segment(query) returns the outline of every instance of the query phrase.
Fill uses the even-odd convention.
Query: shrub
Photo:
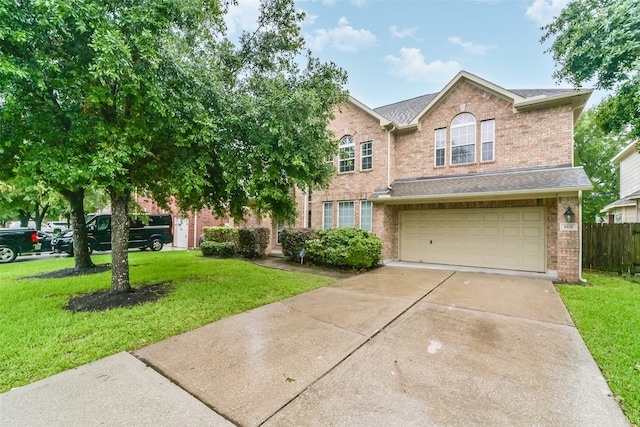
[[[203,230],[205,238],[204,240],[208,242],[215,242],[219,243],[226,242],[230,242],[234,244],[237,249],[238,245],[238,229],[234,227],[204,227]]]
[[[307,254],[313,262],[334,267],[345,267],[359,269],[367,269],[378,265],[381,259],[382,241],[370,232],[354,228],[321,229],[318,233],[319,238],[307,241]]]
[[[318,237],[316,231],[310,228],[287,228],[282,230],[280,241],[282,248],[283,255],[289,260],[293,262],[300,262],[300,253],[302,250],[307,248],[307,241]]]
[[[244,227],[238,229],[238,252],[243,256],[249,258],[253,258],[266,255],[264,254],[269,242],[270,230],[264,227]]]
[[[230,242],[221,242],[205,241],[201,244],[200,248],[204,256],[211,256],[230,257],[234,255],[236,251],[236,247],[234,243]]]

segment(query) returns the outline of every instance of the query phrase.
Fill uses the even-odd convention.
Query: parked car
[[[57,253],[67,253],[71,255],[73,254],[73,231],[71,230],[66,232],[60,236],[54,236],[51,242],[52,250]]]
[[[42,252],[50,252],[53,250],[52,247],[52,241],[54,237],[51,233],[49,233],[42,231],[37,231],[38,237],[38,243],[40,244],[40,248],[39,251]]]
[[[18,255],[22,254],[35,252],[41,248],[38,242],[38,235],[35,229],[27,228],[0,228],[0,263],[10,263],[14,261]]]
[[[148,248],[154,251],[160,251],[165,243],[173,243],[173,234],[172,219],[170,215],[166,214],[144,214],[130,216],[129,243],[128,248],[139,248],[143,250]],[[111,214],[97,214],[90,219],[87,223],[87,230],[89,250],[90,254],[94,250],[103,251],[111,249]],[[69,231],[62,236],[53,239],[54,250],[57,252],[65,252],[73,255],[73,232]]]
[[[54,234],[61,234],[65,231],[71,229],[70,224],[65,221],[51,221],[42,225],[41,230],[42,231]]]

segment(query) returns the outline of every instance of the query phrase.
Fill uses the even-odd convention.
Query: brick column
[[[558,224],[557,251],[557,261],[558,279],[570,283],[575,283],[579,281],[579,275],[581,259],[580,258],[580,234],[581,220],[579,217],[579,200],[577,196],[569,197],[558,197],[558,205],[557,220]],[[571,207],[575,215],[574,223],[563,226],[566,222],[564,215],[567,207]]]

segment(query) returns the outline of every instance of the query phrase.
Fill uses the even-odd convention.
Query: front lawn
[[[129,257],[131,283],[133,287],[170,282],[173,291],[156,302],[139,305],[132,308],[118,308],[105,311],[73,313],[65,309],[71,297],[85,293],[108,289],[110,284],[111,271],[89,275],[48,279],[24,278],[73,266],[73,258],[68,258],[14,263],[0,266],[0,393],[121,351],[128,351],[139,348],[217,320],[329,284],[335,279],[313,275],[294,273],[265,268],[242,260],[225,260],[205,258],[198,252],[175,251],[171,252],[131,252]],[[95,264],[110,263],[110,255],[97,255],[92,257]]]
[[[600,367],[623,410],[632,424],[640,425],[640,284],[625,280],[619,276],[608,275],[603,273],[593,273],[584,275],[590,286],[562,285],[558,287],[561,296],[570,312],[575,324],[594,358]]]

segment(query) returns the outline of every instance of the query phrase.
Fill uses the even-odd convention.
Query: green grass
[[[335,280],[314,275],[294,273],[264,268],[242,260],[225,260],[205,258],[198,252],[175,251],[171,252],[130,252],[130,281],[133,287],[171,281],[174,291],[154,303],[147,303],[131,308],[121,308],[98,312],[72,313],[64,309],[70,298],[76,295],[109,288],[111,272],[58,279],[28,279],[24,277],[74,266],[72,258],[56,259],[0,265],[0,393],[121,351],[128,351],[142,347],[222,318],[329,284]],[[95,264],[111,262],[108,255],[92,256]]]
[[[631,424],[640,425],[640,284],[631,282],[619,276],[595,274],[584,274],[590,286],[563,285],[558,287],[561,296],[570,312],[575,324],[594,358],[600,367],[611,388]]]

